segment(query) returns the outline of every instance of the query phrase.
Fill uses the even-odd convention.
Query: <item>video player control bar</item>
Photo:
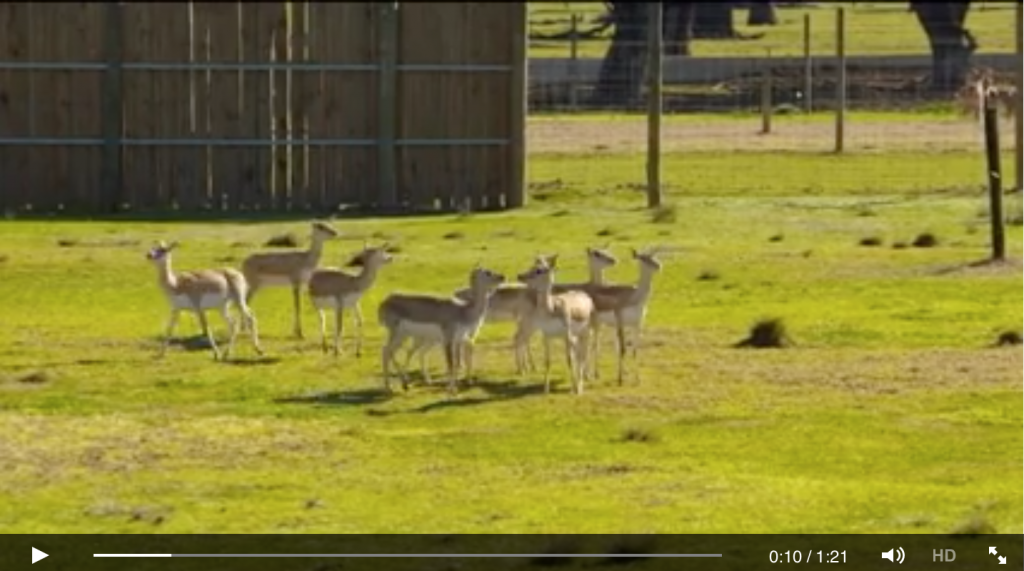
[[[641,555],[633,554],[93,554],[94,557],[119,558],[176,558],[180,557],[195,558],[618,558],[720,558],[723,554],[645,554]]]

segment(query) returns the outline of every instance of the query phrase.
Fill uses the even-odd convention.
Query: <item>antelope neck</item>
[[[157,262],[157,268],[158,278],[161,286],[170,291],[173,291],[177,286],[177,280],[171,268],[171,259],[169,254],[165,254],[165,256]]]

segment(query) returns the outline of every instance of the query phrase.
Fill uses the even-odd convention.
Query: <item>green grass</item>
[[[531,156],[532,206],[513,213],[388,220],[338,220],[345,239],[329,244],[325,263],[338,264],[367,238],[397,242],[402,251],[365,300],[367,351],[363,356],[322,357],[312,313],[304,312],[307,341],[290,340],[288,292],[268,289],[254,301],[270,360],[259,362],[240,338],[237,364],[215,364],[207,353],[174,349],[162,360],[153,359],[167,311],[143,252],[154,239],[180,239],[177,268],[232,264],[274,233],[306,231],[302,222],[248,223],[6,221],[0,229],[0,532],[497,532],[622,532],[939,533],[977,517],[1004,533],[1022,533],[1021,351],[990,347],[1000,332],[1022,326],[1021,228],[1008,228],[1013,266],[970,267],[986,255],[987,239],[977,153],[905,154],[692,153],[664,159],[673,217],[641,209],[642,156],[577,154]],[[391,290],[447,292],[460,287],[477,260],[511,275],[539,252],[561,252],[567,280],[582,277],[582,247],[607,242],[623,260],[609,277],[625,283],[636,274],[627,247],[657,244],[668,248],[651,305],[637,378],[617,387],[609,350],[604,351],[603,376],[580,398],[567,394],[562,360],[555,359],[556,393],[538,393],[539,377],[516,378],[507,348],[510,326],[485,326],[477,359],[482,380],[450,402],[440,388],[417,386],[390,399],[379,392],[377,303]],[[755,319],[783,317],[797,346],[781,350],[733,349]],[[924,231],[940,238],[936,248],[891,248]],[[868,236],[883,238],[880,248],[857,245]],[[185,318],[180,333],[193,335],[196,325]]]
[[[795,56],[803,54],[803,18],[805,13],[811,13],[812,51],[819,55],[835,54],[835,18],[833,5],[844,5],[847,12],[847,53],[851,55],[900,54],[929,54],[927,39],[914,14],[907,11],[907,3],[860,3],[854,5],[847,3],[820,3],[814,8],[778,8],[777,13],[781,23],[768,27],[746,27],[746,10],[735,10],[734,15],[735,28],[743,35],[764,34],[762,38],[751,40],[696,40],[692,47],[694,55],[708,57],[714,56],[763,57],[770,48],[773,56]],[[979,41],[979,53],[1013,53],[1015,33],[1012,3],[990,4],[983,9],[974,6],[968,15],[967,26]],[[581,29],[589,29],[593,18],[604,12],[603,4],[590,2],[569,2],[565,3],[529,3],[531,30],[547,34],[568,30],[572,12],[579,14],[582,20]],[[530,57],[570,57],[570,47],[568,41],[546,41],[536,40],[531,42]],[[603,57],[608,47],[607,31],[604,38],[579,42],[579,57],[596,58]]]

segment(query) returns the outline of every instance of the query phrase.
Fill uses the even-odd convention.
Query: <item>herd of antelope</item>
[[[655,274],[662,269],[655,251],[631,252],[640,269],[636,285],[608,284],[603,273],[618,262],[605,248],[586,248],[589,279],[582,283],[555,283],[558,255],[540,256],[513,281],[478,264],[469,271],[468,286],[449,295],[391,293],[378,307],[378,321],[387,331],[380,358],[385,388],[390,392],[393,373],[398,375],[405,390],[409,381],[406,371],[416,353],[420,355],[420,368],[426,382],[431,383],[425,360],[428,349],[440,344],[446,360],[448,393],[456,392],[459,374],[472,378],[474,342],[484,322],[512,322],[516,326],[513,343],[516,372],[522,374],[535,368],[529,342],[538,331],[543,336],[545,392],[550,391],[552,339],[562,339],[573,393],[582,394],[584,381],[598,378],[599,335],[602,324],[615,328],[619,384],[623,383],[628,346],[634,362]],[[293,332],[302,339],[301,304],[304,288],[319,315],[322,351],[341,354],[344,310],[351,310],[356,323],[354,355],[361,356],[364,317],[359,302],[374,283],[380,269],[392,261],[388,243],[372,247],[366,244],[347,264],[353,271],[319,267],[325,242],[339,235],[336,230],[324,222],[313,222],[310,248],[304,251],[262,252],[247,256],[239,270],[227,268],[174,272],[170,256],[177,243],[158,243],[146,256],[157,268],[159,285],[172,307],[159,356],[165,355],[182,311],[194,313],[217,361],[229,358],[239,331],[248,330],[257,353],[263,355],[255,316],[249,305],[254,294],[265,287],[290,286],[293,294]],[[229,330],[228,346],[222,351],[214,339],[205,315],[209,310],[219,311]],[[397,353],[411,339],[404,366],[398,364]],[[334,310],[333,340],[328,342],[328,312]],[[242,317],[238,322],[230,314],[230,306],[236,306]]]

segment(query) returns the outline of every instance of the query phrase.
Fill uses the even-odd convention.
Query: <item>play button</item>
[[[49,556],[48,554],[37,549],[33,547],[32,550],[32,564],[33,564]]]

